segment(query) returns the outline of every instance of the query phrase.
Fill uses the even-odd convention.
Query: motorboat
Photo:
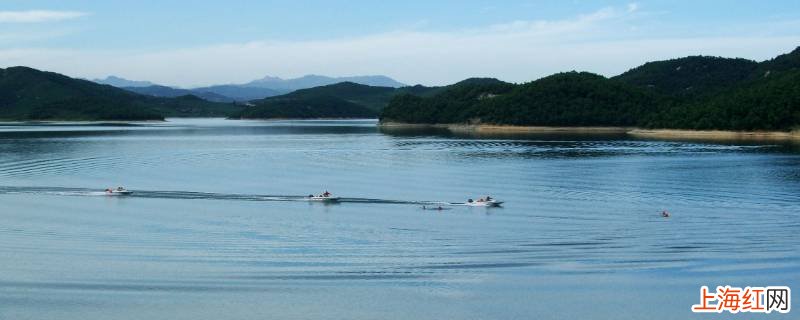
[[[468,201],[464,204],[468,206],[483,207],[499,207],[504,202],[488,197],[486,198],[481,198],[477,200],[468,199]]]
[[[310,201],[329,202],[337,202],[341,199],[339,197],[325,196],[310,196],[309,199]]]
[[[335,197],[329,192],[325,191],[324,193],[318,195],[314,195],[312,194],[308,196],[309,201],[328,202],[337,202],[341,199],[339,197]]]
[[[104,191],[108,195],[131,195],[133,192],[124,188],[125,187],[119,187],[115,188],[109,188]]]

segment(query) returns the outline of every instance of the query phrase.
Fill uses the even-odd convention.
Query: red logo
[[[791,289],[787,286],[749,287],[742,288],[727,286],[717,286],[716,292],[710,292],[707,286],[700,287],[700,303],[692,306],[691,310],[694,312],[712,312],[721,313],[725,311],[732,313],[745,312],[768,313],[775,311],[781,313],[789,313],[791,306],[790,302],[791,296]]]

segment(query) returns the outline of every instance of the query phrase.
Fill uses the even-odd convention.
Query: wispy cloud
[[[27,11],[0,11],[0,23],[32,23],[53,22],[79,18],[89,14],[85,12],[75,11],[62,11],[40,10],[29,10]]]
[[[573,18],[557,20],[519,20],[507,23],[493,25],[479,30],[471,30],[471,32],[490,33],[496,33],[500,32],[508,34],[524,35],[528,36],[537,35],[542,35],[549,36],[561,34],[569,34],[577,32],[592,31],[591,27],[596,26],[602,23],[613,22],[622,18],[634,15],[637,8],[622,11],[613,7],[607,7],[588,13],[579,15]]]
[[[8,44],[14,44],[37,41],[47,40],[65,36],[75,33],[77,29],[71,28],[49,28],[45,30],[30,30],[22,31],[18,30],[8,31],[0,31],[0,46],[5,46]]]
[[[630,13],[637,11],[639,7],[639,4],[637,3],[629,3],[627,6],[627,11]]]

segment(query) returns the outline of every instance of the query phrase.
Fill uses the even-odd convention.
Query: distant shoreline
[[[275,118],[224,118],[227,120],[251,120],[268,121],[273,120],[277,121],[294,120],[376,120],[376,118],[352,117],[319,117],[307,118],[277,117]]]
[[[390,122],[378,124],[381,128],[402,130],[407,129],[441,129],[450,131],[454,133],[481,134],[568,134],[617,134],[640,138],[667,139],[706,140],[728,141],[745,140],[800,141],[800,130],[786,131],[743,131],[709,130],[659,129],[646,129],[634,127],[593,127],[543,126],[484,125],[448,124],[416,124]]]
[[[800,130],[786,131],[737,131],[715,130],[687,130],[665,129],[638,129],[638,128],[625,133],[631,136],[647,138],[670,139],[675,138],[686,139],[709,140],[769,140],[800,141]]]
[[[120,124],[143,123],[160,123],[167,122],[166,118],[162,120],[54,120],[50,119],[46,120],[18,120],[0,119],[0,124],[7,124],[5,125],[14,124],[66,124],[92,124],[96,123],[107,124]]]
[[[410,129],[417,128],[422,129],[427,128],[444,129],[459,133],[518,133],[522,134],[531,133],[575,133],[598,134],[624,134],[635,128],[621,127],[578,127],[556,126],[524,126],[502,125],[477,125],[455,124],[416,124],[391,122],[389,123],[381,123],[378,125],[384,128]]]

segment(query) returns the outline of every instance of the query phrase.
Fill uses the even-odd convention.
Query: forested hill
[[[649,112],[649,101],[653,100],[653,95],[641,89],[616,81],[611,81],[599,75],[588,73],[569,72],[552,75],[527,84],[515,85],[492,79],[469,79],[451,86],[434,96],[428,98],[406,95],[395,98],[381,115],[381,121],[395,121],[417,123],[488,123],[513,125],[574,126],[622,126],[635,125],[638,117]]]
[[[746,130],[790,130],[800,125],[800,49],[760,63],[748,60],[710,57],[691,57],[648,63],[610,79],[595,74],[572,72],[557,74],[521,85],[505,84],[492,80],[498,86],[487,86],[486,82],[469,80],[445,87],[432,96],[424,97],[407,94],[395,96],[381,114],[381,122],[483,124],[542,126],[636,126],[650,128]]]
[[[651,116],[643,125],[647,127],[662,128],[702,129],[745,130],[788,130],[800,128],[800,70],[793,70],[774,73],[765,77],[703,99],[697,99],[671,105],[662,106],[659,113]]]
[[[659,93],[682,96],[704,94],[712,94],[750,78],[758,67],[759,63],[749,60],[702,56],[694,56],[677,59],[673,59],[664,61],[650,62],[612,78],[636,86],[644,87]]]
[[[758,72],[753,76],[758,77],[768,77],[776,73],[780,73],[800,70],[800,46],[793,51],[786,54],[780,55],[773,59],[765,61],[759,64]]]
[[[56,73],[39,71],[31,68],[23,67],[12,67],[0,70],[0,118],[8,120],[45,120],[49,119],[58,120],[148,120],[163,119],[160,113],[143,102],[135,95],[124,90],[105,85],[100,85],[90,81],[74,79]]]
[[[265,101],[277,99],[285,99],[289,98],[296,99],[306,99],[316,97],[333,97],[351,102],[369,108],[376,112],[382,109],[387,104],[390,97],[396,89],[392,87],[382,87],[359,84],[351,82],[343,82],[339,83],[294,91],[285,95],[268,98],[260,101]]]
[[[486,109],[484,102],[497,96],[508,93],[516,86],[493,78],[471,78],[441,89],[438,93],[428,97],[423,97],[416,94],[406,93],[395,96],[381,114],[381,121],[397,121],[413,123],[459,123],[468,122],[472,118],[479,117],[483,113],[482,109]]]
[[[226,116],[239,108],[231,104],[212,103],[192,96],[173,98],[159,98],[140,95],[121,89],[84,80],[71,78],[57,73],[41,71],[26,67],[12,67],[0,70],[0,119],[5,120],[160,120],[167,116]]]
[[[405,92],[413,92],[417,94],[422,94],[435,89],[421,86],[399,88],[371,86],[348,82],[341,83],[299,90],[283,95],[252,101],[250,106],[233,115],[232,118],[256,118],[260,119],[283,118],[301,119],[306,118],[375,118],[394,95]]]

